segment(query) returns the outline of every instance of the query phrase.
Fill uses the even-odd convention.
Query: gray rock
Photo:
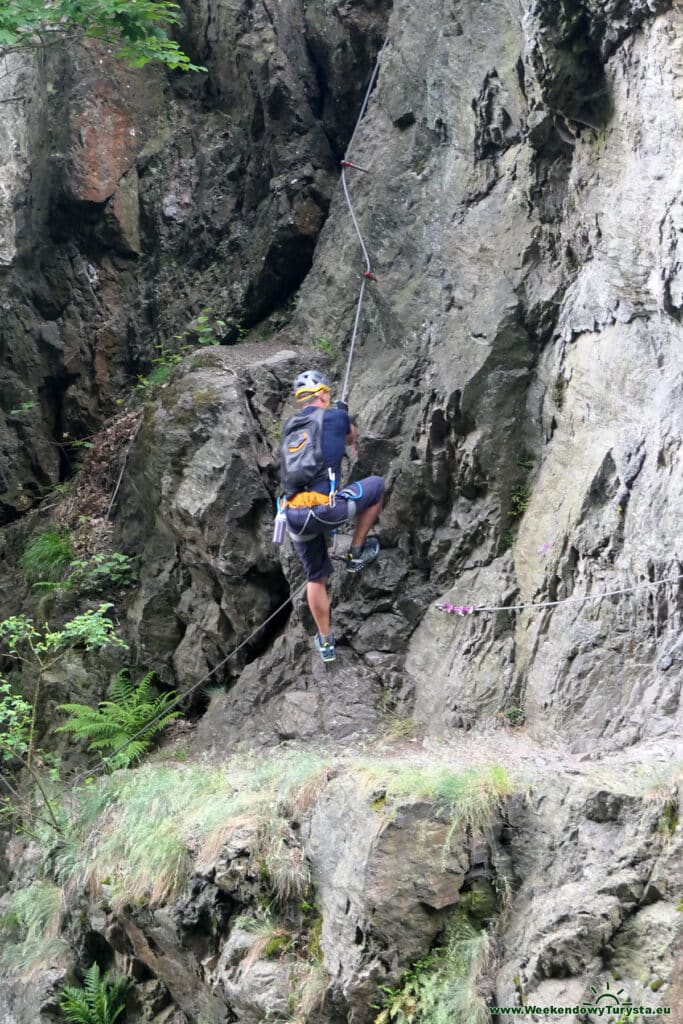
[[[445,924],[448,909],[456,905],[469,864],[460,834],[451,836],[448,824],[434,819],[429,805],[408,801],[394,810],[372,806],[372,787],[363,788],[362,774],[358,779],[342,777],[330,783],[314,812],[306,845],[323,920],[321,940],[325,967],[355,1021],[372,1020],[371,1002],[379,984],[392,984]]]

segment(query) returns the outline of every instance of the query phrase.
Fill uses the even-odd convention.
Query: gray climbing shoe
[[[355,573],[359,572],[372,562],[377,559],[380,551],[380,545],[377,538],[369,538],[364,543],[359,556],[355,557],[349,552],[346,564],[346,570],[350,573]]]
[[[333,634],[323,637],[317,633],[313,642],[324,663],[333,662],[336,656],[335,651],[335,644]]]

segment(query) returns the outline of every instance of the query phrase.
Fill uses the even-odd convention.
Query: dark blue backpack
[[[283,429],[283,441],[281,451],[281,478],[286,498],[291,498],[302,491],[306,491],[315,480],[326,473],[327,469],[322,452],[323,419],[326,410],[321,408],[311,408],[296,414],[287,420]]]

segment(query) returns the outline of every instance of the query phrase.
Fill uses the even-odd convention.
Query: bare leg
[[[330,604],[326,586],[326,578],[308,582],[307,587],[307,599],[310,611],[314,619],[320,635],[327,636],[330,632]]]
[[[369,531],[376,521],[379,516],[381,509],[381,501],[374,505],[370,506],[358,515],[352,540],[352,547],[360,547],[365,540]]]

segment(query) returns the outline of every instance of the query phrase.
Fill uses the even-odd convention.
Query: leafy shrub
[[[154,673],[148,673],[135,685],[129,680],[127,670],[121,670],[110,687],[110,700],[101,702],[97,709],[81,704],[64,704],[59,707],[71,715],[71,719],[55,731],[72,733],[77,739],[89,741],[88,749],[105,755],[110,754],[109,765],[111,769],[126,767],[141,757],[149,748],[155,735],[180,715],[180,711],[166,710],[176,697],[175,691],[156,696],[151,693]],[[144,728],[158,715],[159,719],[147,729]]]
[[[60,581],[74,557],[73,543],[69,532],[62,530],[47,530],[35,536],[27,545],[20,559],[20,567],[30,582],[44,581],[54,583]]]
[[[70,1024],[114,1024],[124,1010],[127,991],[131,985],[131,979],[121,977],[109,982],[106,977],[101,977],[99,966],[95,963],[85,971],[83,987],[66,986],[63,990],[60,1006]]]
[[[136,574],[133,568],[133,560],[128,556],[118,552],[101,552],[84,559],[77,559],[71,562],[69,572],[65,579],[56,584],[46,584],[41,582],[34,585],[47,589],[75,589],[84,593],[99,593],[108,588],[117,589],[132,585],[136,579]]]
[[[505,716],[510,726],[515,727],[519,727],[524,725],[526,721],[526,716],[523,708],[515,706],[510,708],[505,712]]]
[[[17,756],[22,757],[27,753],[31,718],[31,704],[20,695],[14,692],[11,685],[0,676],[0,756],[4,762],[11,761]]]
[[[314,347],[324,355],[333,360],[339,359],[339,350],[328,340],[321,337],[314,341]]]
[[[213,311],[209,308],[204,308],[194,322],[194,334],[196,334],[198,342],[202,345],[219,345],[220,341],[216,334],[225,332],[227,325],[225,321],[213,315]],[[247,332],[238,322],[236,329],[239,337],[242,338]]]
[[[26,755],[26,766],[30,768],[37,714],[44,674],[58,663],[68,649],[82,646],[87,650],[94,650],[108,645],[128,647],[117,635],[113,623],[104,613],[113,606],[109,603],[102,603],[97,610],[90,610],[68,621],[61,629],[52,631],[47,627],[38,628],[31,618],[23,615],[12,616],[0,622],[0,653],[20,663],[36,677],[32,701],[32,713]]]
[[[79,589],[88,592],[99,592],[103,587],[111,586],[116,588],[130,586],[135,582],[136,575],[133,569],[132,559],[126,555],[118,552],[96,553],[85,560],[75,560],[72,564],[68,582]]]
[[[173,69],[202,71],[207,69],[193,64],[177,43],[168,37],[167,29],[180,21],[180,7],[169,0],[55,0],[49,3],[38,0],[16,0],[0,7],[0,47],[22,48],[51,45],[62,40],[84,37],[97,39],[115,47],[115,55],[135,67],[140,67],[152,61],[159,61]]]

